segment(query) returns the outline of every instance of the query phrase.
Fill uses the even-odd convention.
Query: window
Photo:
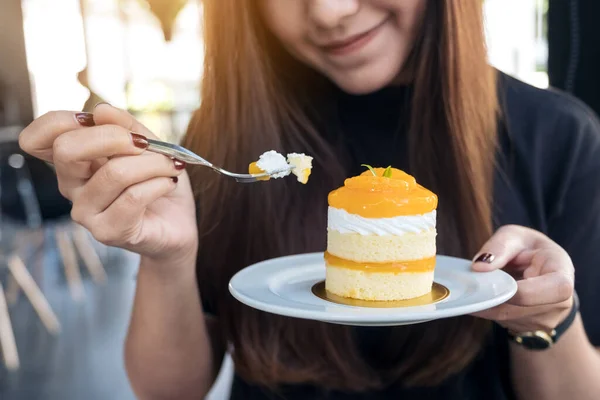
[[[184,131],[192,112],[199,104],[199,83],[202,69],[203,47],[200,28],[201,8],[199,0],[189,0],[178,14],[172,40],[166,43],[159,23],[145,0],[22,0],[27,53],[34,96],[35,116],[57,109],[81,110],[85,105],[89,108],[100,101],[106,101],[116,106],[128,109],[152,130],[164,139],[176,141]],[[484,7],[490,62],[501,70],[539,87],[545,87],[549,84],[546,72],[547,48],[545,29],[548,0],[485,0]]]
[[[547,37],[547,20],[548,0],[485,0],[484,8],[487,40],[489,51],[490,63],[502,71],[514,76],[533,85],[544,88],[548,86],[547,63],[548,52]]]
[[[82,110],[84,106],[91,107],[100,101],[106,101],[116,106],[127,109],[134,114],[154,132],[167,140],[176,140],[185,129],[191,113],[199,104],[199,81],[201,74],[203,50],[200,27],[201,9],[198,2],[190,0],[178,15],[172,40],[166,43],[160,25],[144,0],[23,0],[23,10],[27,52],[34,93],[34,104],[36,116],[55,109]]]

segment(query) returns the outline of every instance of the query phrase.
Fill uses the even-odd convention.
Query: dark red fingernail
[[[173,177],[171,178],[174,183],[178,183],[178,177]]]
[[[97,103],[94,107],[95,108],[101,105],[109,105],[110,107],[110,104],[106,102],[101,102]]]
[[[93,119],[93,114],[84,112],[79,113],[75,114],[76,119],[79,124],[85,127],[91,127],[95,126],[94,117]]]
[[[148,147],[149,143],[146,137],[142,135],[138,134],[134,132],[130,132],[131,138],[132,136],[133,143],[135,146],[141,149],[145,149]]]
[[[474,262],[480,262],[490,264],[494,261],[495,257],[493,254],[488,253],[484,253],[477,257]]]
[[[175,159],[173,160],[174,164],[174,165],[177,170],[182,170],[186,168],[186,163],[182,161]]]

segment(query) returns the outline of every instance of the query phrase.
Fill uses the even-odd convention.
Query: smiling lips
[[[375,27],[363,33],[349,37],[348,39],[331,43],[320,47],[331,55],[346,55],[362,48],[374,38],[380,29],[387,21],[386,19]]]

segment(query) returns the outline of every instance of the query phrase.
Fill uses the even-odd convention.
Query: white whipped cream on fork
[[[297,176],[299,182],[305,184],[308,180],[312,167],[312,162],[313,158],[304,154],[298,153],[291,153],[287,155],[287,159],[281,154],[273,150],[265,152],[261,155],[256,163],[257,167],[269,175],[273,178],[284,178],[292,173]]]

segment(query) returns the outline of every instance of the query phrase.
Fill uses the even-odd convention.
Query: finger
[[[504,268],[512,261],[518,258],[519,254],[530,249],[535,248],[535,244],[540,240],[538,232],[527,228],[516,226],[506,226],[499,229],[482,247],[480,251],[473,261],[473,269],[481,272]]]
[[[546,331],[552,328],[546,322],[548,316],[538,313],[533,314],[529,314],[519,319],[513,319],[504,321],[496,319],[493,315],[473,315],[476,317],[482,318],[487,320],[494,321],[497,323],[513,332],[526,332],[538,330],[542,330]]]
[[[150,130],[129,113],[127,111],[117,108],[105,103],[101,103],[94,108],[94,118],[97,124],[100,125],[111,124],[120,126],[126,129],[126,130],[136,132],[152,139],[159,139]]]
[[[185,164],[181,162],[172,160],[162,155],[147,153],[140,156],[129,156],[113,158],[100,168],[80,190],[75,197],[76,201],[73,206],[73,213],[78,219],[82,219],[86,215],[95,215],[104,211],[129,187],[139,183],[147,181],[153,178],[162,177],[168,178],[180,175],[184,170]]]
[[[518,290],[516,294],[508,303],[526,306],[533,306],[547,304],[554,304],[562,302],[568,299],[572,296],[574,289],[574,270],[571,259],[566,252],[557,246],[553,247],[549,246],[544,248],[522,252],[515,258],[514,262],[525,265],[522,274],[523,279],[517,282],[518,286]]]
[[[557,265],[553,260],[562,259],[562,255],[558,253],[565,252],[561,249],[552,248],[548,248],[524,250],[516,255],[510,262],[509,268],[505,268],[505,272],[511,275],[515,280],[519,280],[537,276],[558,270],[555,268],[548,268],[548,265]]]
[[[102,213],[89,220],[87,227],[97,240],[108,245],[114,245],[119,246],[139,243],[139,235],[141,231],[142,219],[147,207],[152,203],[176,189],[177,183],[171,178],[158,177],[133,185],[128,188]]]
[[[533,316],[546,314],[552,311],[556,308],[555,305],[545,305],[533,307],[520,306],[507,303],[504,303],[500,305],[486,310],[470,314],[474,316],[495,321],[513,321],[525,318],[527,319]]]
[[[144,137],[116,125],[104,125],[82,130],[76,130],[65,133],[56,138],[53,145],[53,160],[57,169],[57,173],[74,178],[87,179],[91,177],[94,171],[91,167],[91,161],[103,159],[116,155],[137,155],[143,153],[149,144]]]
[[[539,311],[532,307],[523,307],[515,305],[505,303],[498,306],[485,310],[471,314],[472,315],[477,317],[495,321],[507,321],[514,320],[529,316]]]
[[[534,307],[520,307],[508,304],[502,304],[502,305],[483,311],[471,314],[473,316],[489,320],[495,321],[504,326],[509,325],[512,331],[522,332],[540,329],[545,330],[551,329],[556,326],[548,320],[548,314],[558,315],[556,305],[549,305]],[[568,301],[561,304],[561,311],[570,309],[572,305]]]
[[[558,272],[551,273],[523,280],[517,282],[518,288],[517,292],[507,303],[509,304],[528,307],[557,304],[567,300],[573,295],[574,287],[574,282],[565,273]]]
[[[52,149],[55,139],[62,134],[69,131],[80,129],[83,127],[91,127],[95,125],[93,115],[88,113],[80,113],[68,111],[54,111],[46,114],[36,119],[23,130],[19,136],[19,144],[22,150],[31,155],[46,161],[52,162]]]
[[[554,272],[561,272],[572,279],[574,278],[574,269],[572,261],[567,252],[558,246],[551,248],[543,248],[532,252],[532,257],[527,262],[527,268],[524,269],[523,274],[523,278],[530,278]]]
[[[106,158],[117,155],[135,155],[143,153],[148,145],[147,139],[142,135],[128,130],[118,125],[103,125],[90,128],[71,131],[59,136],[54,142],[53,147],[54,159],[58,158],[62,163],[72,163],[82,161],[89,161],[101,158]]]

